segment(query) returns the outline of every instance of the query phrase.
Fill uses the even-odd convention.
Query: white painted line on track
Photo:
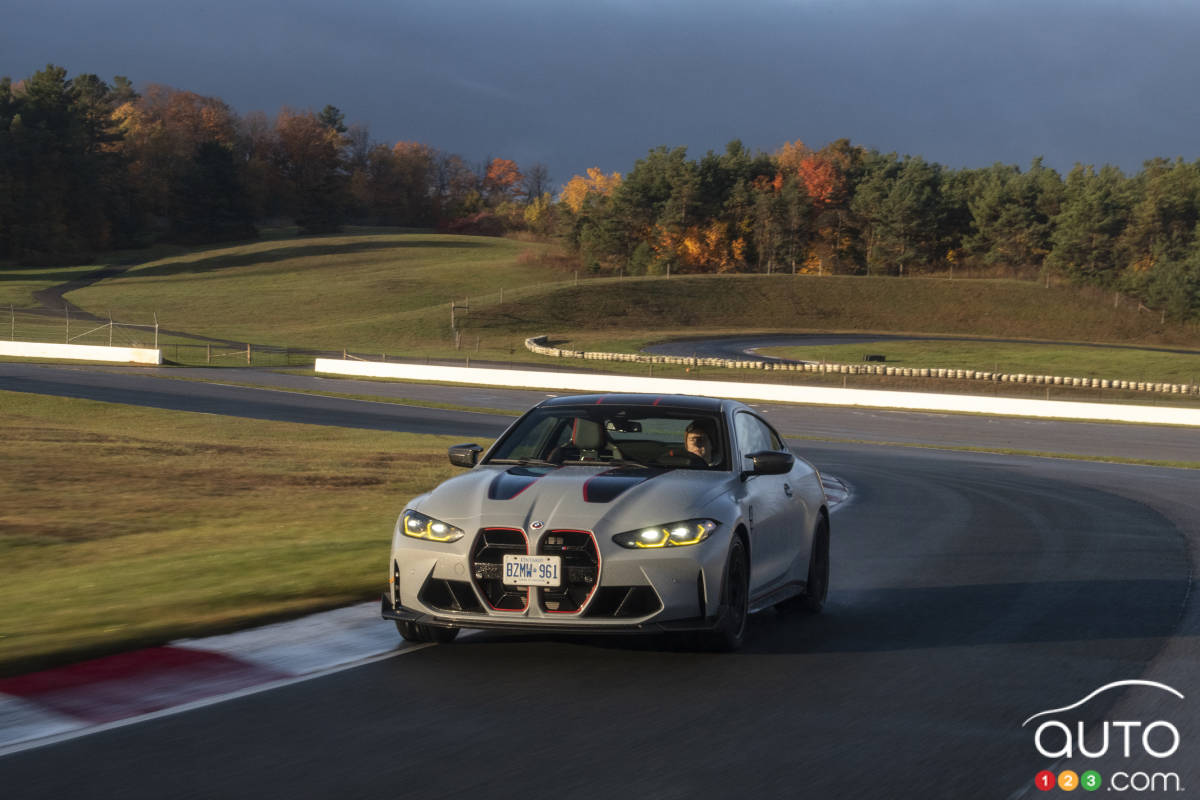
[[[0,757],[72,740],[107,731],[114,730],[199,709],[259,693],[285,687],[419,651],[437,645],[433,643],[417,644],[403,643],[395,650],[366,657],[308,674],[290,677],[148,713],[108,723],[90,726],[80,721],[78,729],[52,734],[44,734],[36,738],[0,746]]]
[[[225,635],[174,641],[172,646],[218,653],[246,662],[287,674],[301,675],[328,669],[344,663],[370,657],[388,651],[395,646],[398,634],[394,626],[381,622],[379,602],[369,602]]]
[[[71,732],[86,724],[77,718],[55,712],[36,703],[19,697],[0,695],[0,722],[4,723],[0,731],[0,754],[4,753],[8,742],[17,743]]]

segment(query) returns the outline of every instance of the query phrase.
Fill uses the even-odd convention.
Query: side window
[[[787,452],[788,450],[775,430],[768,425],[763,424],[766,427],[770,443],[770,449],[783,452]]]
[[[517,443],[508,450],[502,457],[515,459],[526,458],[535,458],[544,456],[547,451],[560,442],[556,441],[547,444],[547,440],[554,432],[555,426],[561,426],[556,440],[569,439],[570,425],[561,425],[562,420],[551,415],[537,421],[535,426],[522,436],[517,438]]]
[[[777,450],[782,449],[778,438],[765,424],[749,413],[741,412],[735,416],[735,429],[742,456],[764,450]]]
[[[735,418],[735,427],[743,455],[764,450],[786,452],[787,449],[778,435],[772,428],[760,419],[746,412],[740,412]]]

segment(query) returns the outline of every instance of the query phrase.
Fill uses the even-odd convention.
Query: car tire
[[[721,652],[730,652],[738,650],[743,644],[748,621],[749,609],[749,563],[743,540],[739,537],[735,536],[731,545],[724,572],[721,599],[721,616],[717,626],[708,634],[707,643],[710,649]]]
[[[447,628],[423,624],[405,620],[396,620],[396,627],[402,638],[409,642],[418,643],[448,643],[454,640],[460,631],[456,628]]]
[[[828,520],[822,515],[814,532],[805,592],[776,604],[777,610],[788,613],[796,611],[812,614],[821,613],[827,597],[829,585],[830,563],[829,559],[830,531]]]

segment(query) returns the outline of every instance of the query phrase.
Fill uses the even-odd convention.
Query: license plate
[[[561,583],[561,556],[513,555],[505,555],[502,560],[503,576],[502,580],[505,585],[524,586],[539,586],[558,587]]]

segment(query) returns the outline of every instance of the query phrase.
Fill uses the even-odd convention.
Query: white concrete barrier
[[[963,412],[995,415],[1200,426],[1200,409],[1192,409],[940,394],[764,384],[703,380],[669,379],[599,374],[436,366],[327,359],[316,359],[315,368],[318,373],[396,379],[400,380],[559,390],[569,392],[615,392],[702,395],[750,400],[838,406],[854,406],[910,410]]]
[[[157,349],[60,344],[33,342],[7,341],[0,340],[0,355],[36,358],[82,360],[162,365],[162,351]]]

